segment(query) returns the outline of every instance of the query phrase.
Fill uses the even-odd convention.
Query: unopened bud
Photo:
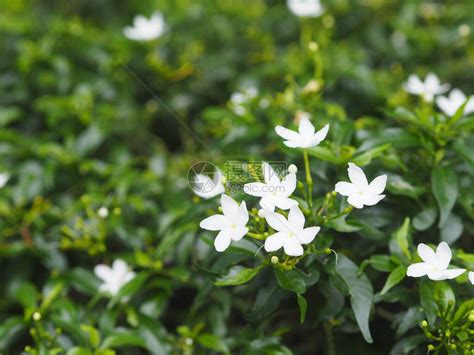
[[[318,51],[319,47],[317,43],[313,41],[311,41],[308,45],[309,50],[313,52],[314,52]]]
[[[288,172],[291,173],[296,174],[298,170],[296,165],[292,164],[288,167]]]
[[[331,254],[332,250],[330,248],[326,248],[324,251],[325,254]]]
[[[264,218],[265,216],[265,210],[261,209],[259,210],[258,211],[258,215],[260,218]]]
[[[428,327],[428,322],[425,320],[424,320],[420,323],[421,327],[425,328]]]
[[[106,207],[103,207],[99,208],[98,212],[98,216],[101,218],[107,218],[109,214],[109,212],[107,208]]]
[[[279,258],[276,256],[272,256],[271,258],[271,262],[272,264],[276,264],[279,263]]]

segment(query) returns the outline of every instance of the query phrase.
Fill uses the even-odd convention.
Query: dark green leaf
[[[307,309],[307,302],[305,298],[302,295],[298,294],[297,295],[297,302],[299,307],[300,313],[300,323],[304,323],[305,318]]]
[[[458,183],[456,175],[452,168],[437,166],[432,173],[432,185],[433,193],[437,201],[440,212],[440,217],[438,226],[440,227],[444,226],[455,203],[458,195]]]
[[[295,270],[283,270],[279,268],[274,268],[274,272],[278,282],[281,287],[286,290],[299,294],[303,294],[306,290],[306,285],[304,279],[300,273]]]
[[[247,268],[239,266],[235,266],[230,269],[227,275],[219,278],[215,283],[216,286],[231,286],[240,285],[248,282],[254,278],[262,267],[264,265],[262,264],[255,268]]]

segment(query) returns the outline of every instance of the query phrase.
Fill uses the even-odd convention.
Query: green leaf
[[[278,282],[281,287],[286,290],[299,294],[303,294],[306,290],[306,285],[303,277],[300,273],[295,270],[283,270],[279,268],[274,268],[274,272]]]
[[[432,189],[440,210],[440,217],[438,226],[441,227],[445,224],[455,204],[458,194],[458,181],[455,173],[452,168],[436,166],[432,173]]]
[[[337,164],[342,162],[340,158],[331,150],[327,148],[319,146],[318,146],[308,149],[307,150],[308,154],[315,157],[320,159],[326,161]]]
[[[391,259],[390,256],[384,255],[373,255],[369,260],[372,267],[377,270],[379,271],[386,272],[391,272],[395,267],[395,265]]]
[[[399,337],[403,335],[405,333],[411,328],[415,326],[421,322],[424,318],[424,317],[423,313],[419,311],[419,307],[415,306],[408,309],[401,319],[396,331],[396,336]]]
[[[390,273],[383,288],[381,292],[381,295],[383,295],[387,292],[393,287],[399,283],[405,278],[406,274],[406,270],[407,270],[405,266],[399,266]]]
[[[93,353],[89,349],[82,347],[75,347],[70,349],[69,349],[67,353],[65,354],[70,355],[93,355]]]
[[[213,334],[208,333],[204,333],[197,338],[197,342],[199,343],[203,346],[209,349],[211,349],[218,352],[228,353],[230,351],[229,350],[227,346],[224,342],[223,343],[219,337]]]
[[[15,295],[18,301],[25,309],[28,308],[36,308],[37,306],[37,302],[39,294],[34,285],[28,282],[26,282],[21,285],[18,288],[15,292]]]
[[[435,207],[431,206],[418,213],[413,219],[412,225],[416,230],[421,231],[427,230],[429,228],[433,225],[436,219],[437,213],[437,211]]]
[[[441,240],[446,242],[451,245],[460,237],[463,231],[463,223],[461,218],[453,213],[450,213],[449,217],[444,225],[441,229],[440,233],[441,237]]]
[[[133,332],[129,331],[120,331],[116,333],[109,336],[105,338],[101,346],[101,349],[113,348],[117,348],[125,346],[130,346],[146,348],[145,341],[141,337]]]
[[[61,283],[59,283],[55,285],[43,299],[43,300],[40,306],[40,311],[41,313],[45,312],[58,296],[59,296],[65,286]]]
[[[300,313],[300,323],[304,323],[305,318],[307,309],[307,302],[305,298],[302,295],[298,294],[297,295],[297,302],[299,307]]]
[[[6,349],[9,344],[13,342],[17,335],[26,327],[26,323],[23,322],[23,318],[19,316],[15,316],[4,320],[0,323],[0,351]]]
[[[435,290],[434,287],[434,283],[428,280],[421,280],[419,285],[420,301],[421,305],[426,316],[429,324],[433,329],[435,326],[437,307],[435,302],[434,295]]]
[[[80,326],[81,330],[89,335],[89,341],[93,348],[97,348],[99,346],[101,339],[99,331],[94,327],[90,325],[86,325],[84,324]]]
[[[340,254],[336,270],[348,286],[350,295],[351,305],[353,311],[358,325],[366,341],[369,343],[373,343],[369,327],[369,319],[370,313],[373,303],[373,289],[369,280],[365,274],[358,276],[358,266],[345,256]]]
[[[395,231],[394,236],[396,242],[403,254],[409,259],[411,258],[411,254],[409,250],[409,242],[408,240],[409,234],[410,218],[406,217],[402,225],[399,229]]]
[[[147,272],[142,272],[137,275],[131,280],[123,286],[117,294],[113,297],[109,303],[108,307],[111,307],[119,301],[127,297],[131,297],[140,290],[150,274]]]
[[[246,283],[253,279],[258,273],[261,268],[262,268],[263,264],[255,268],[247,268],[240,266],[235,266],[230,269],[227,275],[220,277],[215,283],[216,286],[230,286],[241,285]]]
[[[387,143],[373,148],[372,148],[350,159],[350,161],[357,165],[362,167],[367,165],[371,162],[373,158],[380,156],[384,151],[391,147],[391,143]]]
[[[449,283],[445,281],[439,281],[435,283],[435,289],[434,298],[437,303],[442,305],[443,309],[447,309],[449,301],[455,303],[456,300],[454,292]]]

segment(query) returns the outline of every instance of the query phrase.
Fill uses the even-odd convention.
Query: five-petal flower
[[[120,259],[118,259],[113,262],[112,267],[102,264],[95,266],[94,271],[97,277],[101,279],[104,282],[99,286],[99,291],[108,293],[113,296],[117,295],[117,294],[123,286],[134,278],[136,274],[130,270],[126,262]]]
[[[194,176],[192,187],[193,192],[198,196],[205,199],[210,199],[225,192],[225,188],[222,182],[223,176],[222,172],[217,169],[212,178],[208,175],[199,173]]]
[[[147,41],[155,39],[161,36],[164,32],[166,27],[164,19],[162,13],[157,12],[152,15],[153,16],[149,19],[142,15],[135,16],[133,22],[133,26],[128,26],[123,29],[123,32],[126,37],[131,40],[142,41]]]
[[[427,275],[432,280],[438,281],[440,280],[453,279],[464,273],[466,269],[448,269],[452,256],[451,250],[446,242],[442,242],[437,246],[436,252],[430,247],[422,243],[418,245],[417,251],[423,262],[413,264],[408,267],[407,272],[407,276],[414,277],[421,277]]]
[[[320,2],[320,0],[288,0],[287,5],[293,14],[299,17],[317,17],[323,14],[324,8]]]
[[[369,184],[365,175],[362,169],[353,163],[349,163],[348,173],[351,183],[347,182],[338,182],[335,186],[335,191],[344,196],[348,196],[348,203],[354,207],[360,209],[365,205],[372,206],[376,204],[386,196],[382,194],[386,186],[387,176],[383,175],[377,177]]]
[[[300,115],[301,117],[299,123],[298,132],[288,129],[282,126],[276,126],[275,129],[276,133],[284,139],[287,140],[283,143],[287,146],[293,148],[308,148],[316,146],[322,141],[326,138],[329,128],[329,124],[326,124],[323,128],[316,132],[315,133],[315,128],[309,119],[310,115],[307,113],[301,113]]]
[[[292,173],[287,174],[282,181],[272,167],[267,163],[263,161],[262,166],[263,175],[265,183],[260,182],[248,183],[244,185],[244,192],[253,196],[261,197],[260,204],[263,207],[272,211],[277,207],[281,209],[286,210],[293,206],[298,205],[298,202],[288,197],[294,192],[296,185],[296,174]]]
[[[433,73],[428,73],[426,77],[424,82],[416,75],[413,74],[409,76],[408,80],[403,86],[404,90],[412,94],[418,95],[422,97],[425,101],[429,102],[433,101],[434,96],[442,94],[448,91],[451,86],[447,83],[441,84],[439,78]]]
[[[436,103],[443,112],[450,117],[454,115],[461,106],[466,102],[467,98],[463,92],[459,89],[453,89],[448,96],[438,96],[436,99]],[[474,111],[474,97],[470,97],[464,108],[464,114],[468,114]]]
[[[225,194],[221,194],[221,204],[223,215],[219,214],[211,216],[201,221],[200,226],[201,228],[212,231],[219,231],[214,242],[215,249],[219,252],[226,250],[229,247],[231,240],[237,241],[243,238],[248,231],[249,231],[246,225],[248,223],[249,217],[245,201],[241,202],[240,206],[230,197]]]
[[[289,212],[287,219],[281,214],[266,210],[264,215],[267,222],[277,233],[270,235],[265,241],[264,247],[267,252],[273,252],[283,247],[285,253],[290,256],[301,256],[304,251],[302,245],[311,243],[320,230],[319,226],[304,228],[305,218],[301,210],[296,206],[292,206]]]

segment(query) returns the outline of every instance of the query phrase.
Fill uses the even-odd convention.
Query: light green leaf
[[[112,348],[117,348],[125,346],[130,346],[146,348],[145,342],[140,336],[130,331],[121,331],[116,333],[105,338],[101,346],[101,349]]]
[[[373,342],[369,327],[369,319],[370,313],[373,303],[373,289],[369,280],[365,274],[358,276],[358,266],[345,256],[340,254],[339,261],[336,267],[336,271],[340,275],[347,285],[349,289],[351,304],[357,323],[366,341],[370,343]]]
[[[204,333],[197,338],[198,343],[207,348],[219,352],[227,353],[230,351],[229,350],[227,346],[224,342],[223,343],[219,337],[213,334],[208,333]]]
[[[438,226],[440,227],[444,226],[455,203],[458,196],[458,181],[455,173],[452,168],[437,166],[432,173],[432,189],[440,210],[440,217]]]
[[[437,211],[435,207],[431,206],[418,213],[413,219],[413,223],[412,224],[415,229],[419,231],[423,231],[426,230],[432,226],[436,219],[437,213]]]
[[[362,167],[367,165],[371,162],[373,158],[380,156],[384,151],[391,147],[391,143],[387,143],[373,148],[372,148],[350,159],[350,161],[357,165]]]
[[[463,223],[461,218],[453,213],[450,213],[449,217],[444,225],[441,229],[440,233],[441,237],[441,240],[446,242],[451,245],[460,237],[463,231]]]
[[[435,326],[437,307],[435,302],[434,295],[435,290],[434,287],[434,283],[428,280],[421,280],[419,285],[420,301],[421,305],[426,316],[429,324],[433,329]]]
[[[411,254],[409,250],[409,242],[408,240],[409,234],[410,218],[406,217],[402,225],[399,229],[395,231],[394,236],[395,240],[403,254],[409,259],[411,258]]]
[[[383,288],[381,292],[381,295],[383,295],[400,282],[405,278],[406,274],[406,267],[404,266],[399,266],[390,273]]]

